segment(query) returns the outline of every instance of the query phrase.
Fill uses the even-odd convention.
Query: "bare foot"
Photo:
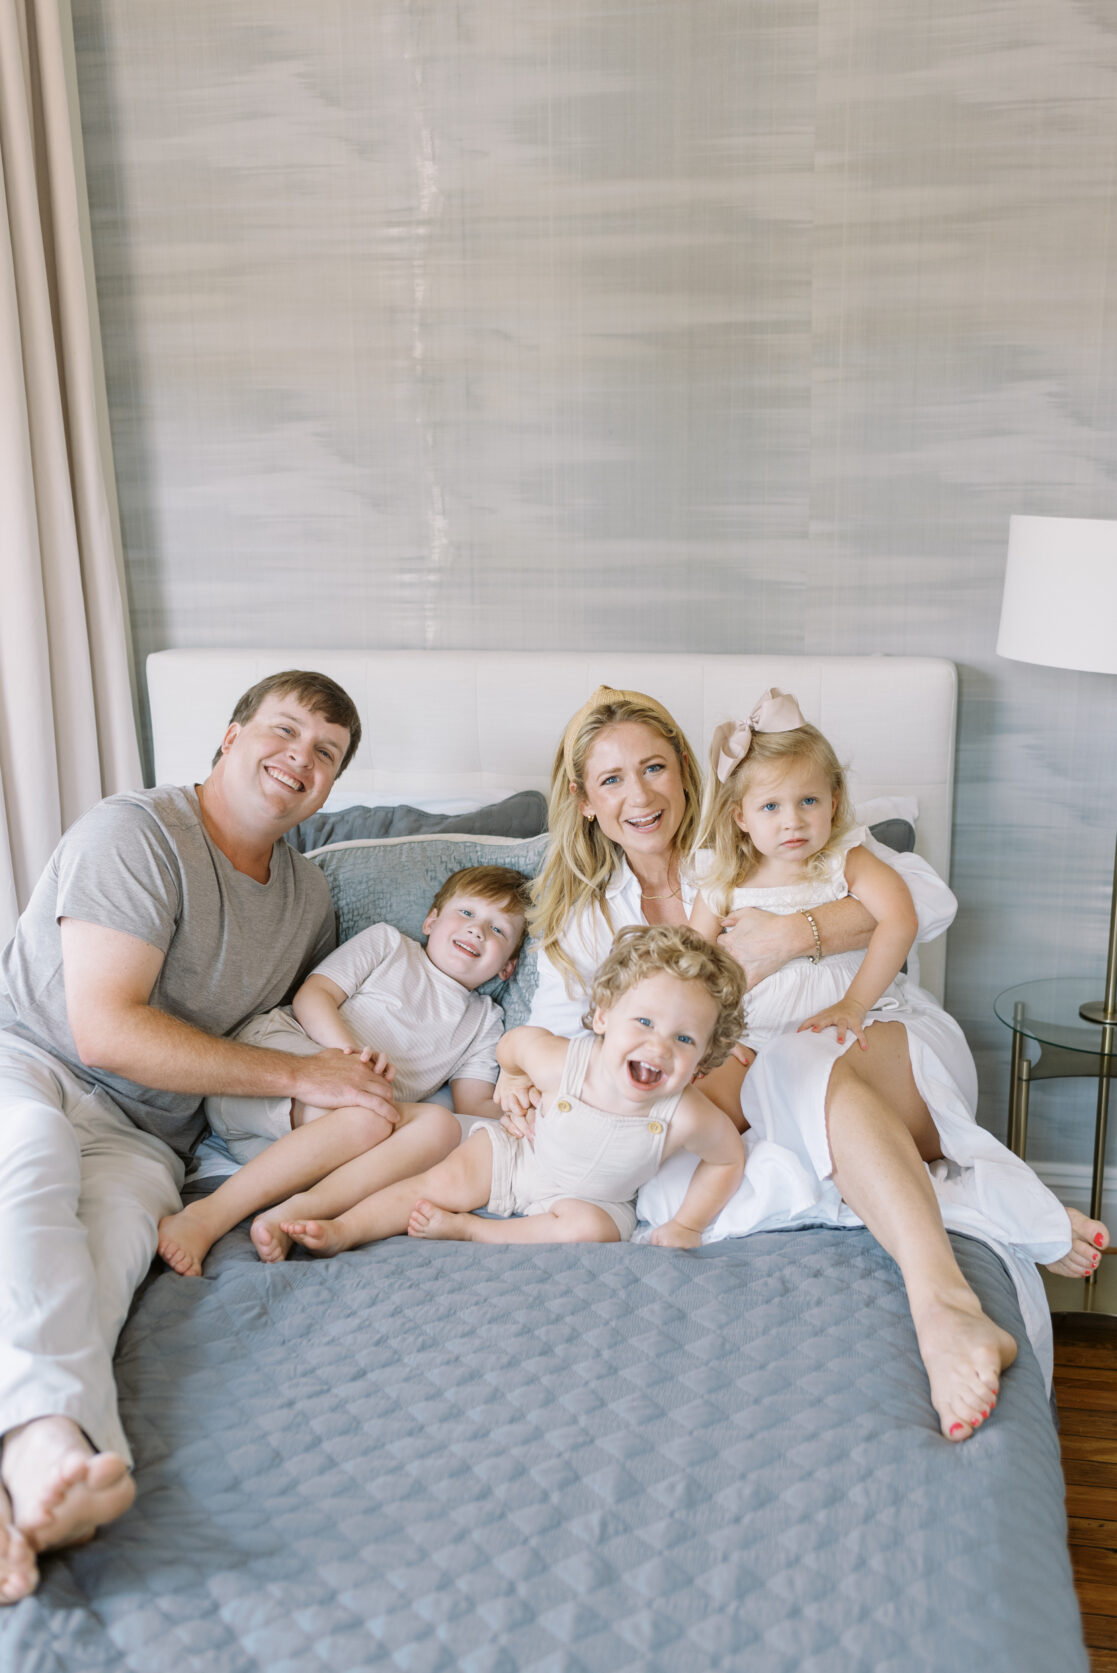
[[[202,1204],[189,1204],[181,1210],[160,1220],[158,1228],[158,1253],[173,1270],[184,1276],[201,1276],[203,1262],[214,1240],[205,1223]]]
[[[407,1233],[412,1237],[446,1240],[474,1240],[475,1217],[471,1214],[449,1211],[421,1198],[415,1205],[408,1222]]]
[[[330,1220],[283,1221],[280,1228],[289,1238],[317,1255],[331,1256],[344,1251],[350,1246],[338,1228],[338,1222]]]
[[[1018,1348],[1013,1338],[985,1315],[974,1293],[966,1287],[945,1299],[932,1299],[914,1318],[921,1357],[929,1378],[931,1399],[946,1438],[957,1441],[967,1439],[989,1414],[996,1402],[1001,1374],[1016,1358]]]
[[[250,1229],[250,1237],[260,1259],[268,1264],[285,1260],[290,1249],[292,1240],[278,1221],[273,1221],[262,1215],[254,1220]]]
[[[37,1586],[39,1577],[34,1551],[24,1535],[14,1524],[7,1495],[0,1488],[0,1604],[14,1603],[31,1594]]]
[[[1102,1222],[1089,1219],[1075,1208],[1068,1208],[1067,1213],[1071,1223],[1072,1243],[1070,1251],[1057,1262],[1049,1263],[1048,1270],[1054,1273],[1075,1278],[1085,1277],[1098,1266],[1102,1252],[1109,1245],[1109,1232]]]
[[[14,1521],[34,1553],[81,1544],[92,1538],[97,1528],[121,1515],[132,1504],[136,1490],[125,1459],[116,1453],[95,1453],[76,1424],[67,1418],[49,1417],[33,1421],[7,1433],[3,1454],[3,1480],[10,1496]]]

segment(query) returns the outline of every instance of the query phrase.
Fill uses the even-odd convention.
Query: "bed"
[[[862,1229],[773,1231],[683,1254],[639,1245],[520,1249],[392,1241],[329,1261],[260,1265],[242,1226],[220,1243],[199,1282],[155,1266],[138,1295],[116,1354],[123,1414],[136,1453],[137,1505],[86,1548],[46,1561],[40,1591],[0,1619],[0,1666],[22,1672],[363,1669],[575,1670],[696,1669],[1077,1673],[1087,1667],[1068,1559],[1059,1450],[1043,1373],[1024,1335],[1014,1285],[998,1256],[978,1240],[954,1237],[960,1263],[989,1313],[1022,1341],[993,1422],[957,1449],[939,1437],[897,1269]],[[545,786],[553,745],[566,718],[599,680],[654,691],[697,742],[768,684],[790,688],[853,764],[855,797],[894,812],[917,801],[916,847],[944,873],[949,869],[955,670],[933,659],[285,651],[161,652],[148,667],[158,777],[201,778],[236,696],[259,676],[283,666],[320,666],[352,691],[368,728],[337,801],[459,807]],[[433,879],[479,854],[534,868],[543,840],[455,833],[346,842],[321,851],[345,934],[387,911],[407,930]],[[925,948],[921,980],[941,995],[943,949]],[[530,999],[530,960],[506,999],[511,1022]]]

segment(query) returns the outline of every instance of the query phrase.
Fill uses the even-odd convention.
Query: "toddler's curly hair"
[[[718,1007],[716,1020],[698,1069],[702,1074],[722,1064],[740,1037],[744,1022],[742,1005],[747,983],[741,966],[728,954],[687,926],[659,925],[652,926],[632,925],[620,929],[609,953],[596,972],[590,994],[590,1007],[582,1022],[589,1029],[596,1009],[608,1010],[635,984],[663,972],[682,980],[702,983]]]

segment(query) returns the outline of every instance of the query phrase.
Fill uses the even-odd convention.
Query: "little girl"
[[[697,1076],[722,1061],[739,1035],[744,977],[732,958],[684,926],[633,926],[621,931],[593,981],[588,1033],[569,1042],[541,1028],[520,1027],[503,1036],[496,1052],[503,1071],[496,1095],[516,1131],[481,1123],[456,1151],[427,1171],[357,1201],[347,1189],[345,1168],[271,1213],[283,1234],[318,1254],[329,1254],[406,1231],[410,1236],[498,1243],[605,1242],[626,1239],[635,1227],[634,1195],[670,1154],[688,1150],[698,1163],[675,1215],[651,1235],[653,1243],[691,1248],[740,1184],[743,1168],[742,1142],[730,1119],[691,1085]],[[531,1137],[518,1137],[531,1087],[543,1093]],[[478,1217],[480,1207],[499,1219]]]
[[[747,1007],[747,1044],[757,1051],[777,1033],[834,1027],[838,1046],[851,1034],[864,1049],[868,1014],[876,1009],[896,1012],[908,996],[900,973],[914,942],[917,922],[909,891],[897,872],[865,848],[866,827],[855,826],[843,771],[828,741],[802,717],[795,699],[774,689],[764,696],[748,722],[718,727],[711,746],[711,768],[698,839],[701,888],[689,921],[703,934],[715,939],[726,914],[746,905],[777,914],[802,913],[815,936],[814,956],[795,960],[750,990]],[[824,956],[817,926],[810,909],[854,894],[877,920],[867,950]]]
[[[701,882],[690,923],[713,940],[726,913],[748,906],[779,914],[803,913],[814,936],[814,951],[757,984],[748,994],[746,1042],[758,1050],[766,1073],[750,1072],[742,1096],[742,1110],[756,1135],[791,1149],[818,1183],[819,1203],[839,1224],[852,1218],[834,1187],[828,1122],[838,1064],[854,1046],[853,1062],[841,1066],[846,1089],[851,1072],[876,1100],[899,1115],[931,1171],[936,1197],[950,1224],[1052,1263],[1053,1271],[1080,1278],[1093,1270],[1109,1238],[1105,1227],[1060,1204],[1026,1165],[976,1124],[977,1071],[961,1030],[930,995],[900,973],[914,939],[915,918],[907,888],[896,873],[867,849],[865,828],[855,826],[842,769],[826,737],[805,721],[793,696],[772,689],[744,723],[725,723],[714,736],[695,865]],[[827,955],[811,909],[849,893],[860,899],[877,922],[866,951]],[[978,1395],[937,1392],[931,1354],[925,1351],[934,1400],[948,1435],[966,1435],[988,1409]],[[995,1360],[1008,1364],[1016,1349],[1008,1338],[983,1345],[985,1387],[995,1393]],[[714,1230],[731,1234],[746,1230],[738,1197]],[[818,1036],[810,1049],[774,1048],[777,1037],[807,1030]],[[641,1195],[640,1211],[655,1213],[657,1205],[658,1180]]]

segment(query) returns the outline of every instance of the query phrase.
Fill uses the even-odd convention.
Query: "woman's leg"
[[[421,1197],[415,1204],[407,1225],[408,1234],[413,1237],[481,1242],[491,1244],[545,1244],[579,1242],[611,1242],[621,1240],[618,1227],[611,1215],[594,1204],[575,1199],[562,1199],[548,1211],[507,1219],[485,1219],[473,1213],[455,1212]]]
[[[349,1195],[344,1207],[331,1218],[320,1205],[329,1199],[329,1187],[346,1175],[351,1185],[357,1176],[353,1171],[370,1158],[359,1158],[300,1199],[318,1206],[315,1215],[293,1215],[281,1222],[281,1233],[317,1254],[332,1255],[360,1245],[405,1233],[415,1204],[421,1198],[431,1198],[456,1211],[469,1211],[486,1205],[492,1190],[493,1150],[489,1135],[483,1130],[474,1133],[445,1158],[423,1172],[392,1183],[358,1200]]]
[[[955,1440],[967,1438],[988,1414],[996,1399],[1000,1375],[1018,1352],[1012,1338],[985,1315],[954,1257],[925,1163],[942,1155],[934,1122],[914,1083],[904,1026],[898,1023],[875,1023],[868,1031],[868,1050],[851,1049],[833,1066],[827,1096],[827,1118],[834,1182],[846,1202],[900,1267],[936,1412],[944,1434]]]
[[[878,1023],[867,1033],[871,1045],[874,1033],[878,1035],[878,1049],[873,1053],[855,1055],[856,1047],[850,1054],[849,1068],[856,1072],[859,1058],[871,1058],[868,1067],[872,1084],[880,1095],[901,1116],[915,1140],[923,1161],[933,1161],[941,1155],[937,1130],[915,1086],[905,1028],[900,1023]],[[1051,1271],[1065,1276],[1084,1277],[1098,1265],[1101,1251],[1109,1246],[1109,1233],[1105,1223],[1091,1219],[1073,1207],[1065,1209],[1070,1225],[1072,1245],[1067,1255],[1048,1265]]]

